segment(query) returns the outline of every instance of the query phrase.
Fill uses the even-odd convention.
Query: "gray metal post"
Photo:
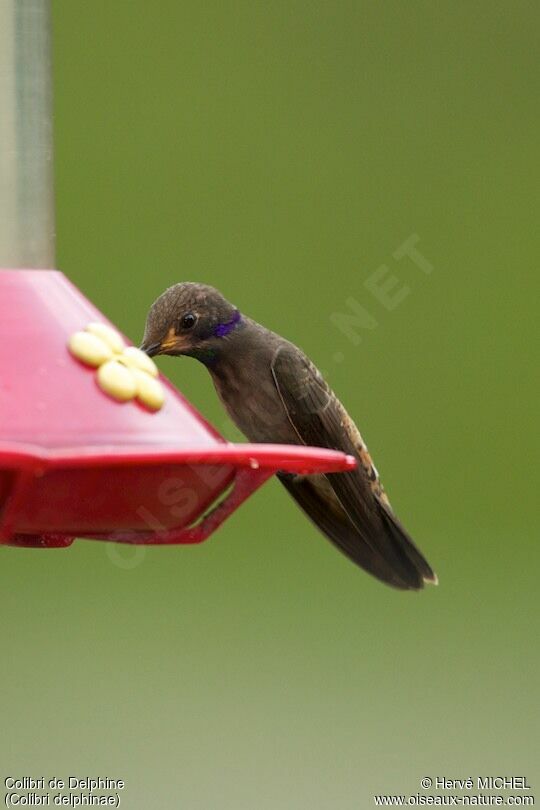
[[[54,268],[55,262],[51,80],[50,30],[51,26],[50,0],[0,0],[0,267]]]

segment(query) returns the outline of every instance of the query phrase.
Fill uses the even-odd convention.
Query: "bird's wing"
[[[358,531],[346,514],[331,487],[323,476],[296,476],[285,473],[278,473],[278,478],[314,525],[344,554],[371,574],[386,583],[400,589],[408,589],[412,586],[396,573],[395,567],[369,545],[360,539]],[[324,482],[328,487],[320,486]]]
[[[326,478],[349,523],[330,509],[328,500],[303,478],[295,484],[289,478],[286,487],[327,536],[358,564],[385,581],[398,587],[417,589],[423,586],[424,581],[436,582],[436,577],[429,565],[393,513],[382,490],[373,486],[373,480],[361,452],[364,446],[357,428],[313,364],[292,345],[284,344],[275,351],[272,363],[272,374],[289,420],[301,443],[341,450],[355,456],[359,462],[358,468],[349,472],[329,474]],[[321,511],[327,509],[326,517],[321,520]]]

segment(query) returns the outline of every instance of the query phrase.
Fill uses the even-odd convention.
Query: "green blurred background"
[[[318,535],[275,481],[265,486],[207,543],[197,548],[133,550],[80,541],[67,551],[2,551],[2,771],[24,775],[100,775],[127,780],[122,806],[132,808],[350,810],[372,806],[372,793],[415,793],[424,775],[524,774],[538,784],[538,584],[537,367],[532,358],[538,306],[538,4],[531,2],[207,2],[56,2],[53,6],[58,265],[134,342],[140,339],[148,306],[165,287],[182,279],[214,283],[244,311],[301,345],[323,370],[362,428],[395,507],[440,576],[440,587],[419,594],[395,593],[356,569]],[[218,428],[234,439],[205,370],[192,361],[165,358],[159,366]],[[364,284],[383,263],[410,292],[393,311],[382,306]],[[332,321],[351,298],[365,305],[376,325],[354,343]],[[434,269],[430,275],[391,256],[412,233]]]

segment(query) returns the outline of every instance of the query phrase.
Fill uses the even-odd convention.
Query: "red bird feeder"
[[[0,271],[0,377],[0,543],[34,547],[67,547],[76,536],[145,544],[197,543],[203,540],[262,483],[279,469],[301,473],[334,472],[352,468],[356,460],[337,451],[310,447],[228,443],[211,427],[165,378],[160,378],[166,392],[163,408],[153,412],[135,399],[118,403],[98,386],[96,369],[82,363],[67,349],[70,337],[91,322],[107,323],[100,313],[60,272],[41,270]]]
[[[226,442],[159,373],[148,358],[127,347],[116,332],[109,343],[100,339],[112,336],[104,318],[62,274],[52,270],[0,270],[0,543],[28,547],[59,547],[69,545],[76,536],[135,543],[196,543],[206,538],[250,494],[278,469],[304,473],[340,471],[354,465],[354,460],[338,452],[297,446],[237,445]],[[10,47],[0,47],[0,140],[4,154],[0,166],[0,262],[9,268],[54,267],[54,212],[52,186],[52,141],[50,72],[50,4],[45,0],[21,3],[9,0],[3,4],[2,38]],[[119,375],[125,382],[120,394],[117,386]],[[83,347],[98,350],[91,358]]]

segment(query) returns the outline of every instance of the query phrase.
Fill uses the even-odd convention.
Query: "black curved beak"
[[[143,342],[140,347],[140,350],[146,353],[150,357],[152,357],[159,354],[161,349],[161,342],[151,344],[147,344]]]

